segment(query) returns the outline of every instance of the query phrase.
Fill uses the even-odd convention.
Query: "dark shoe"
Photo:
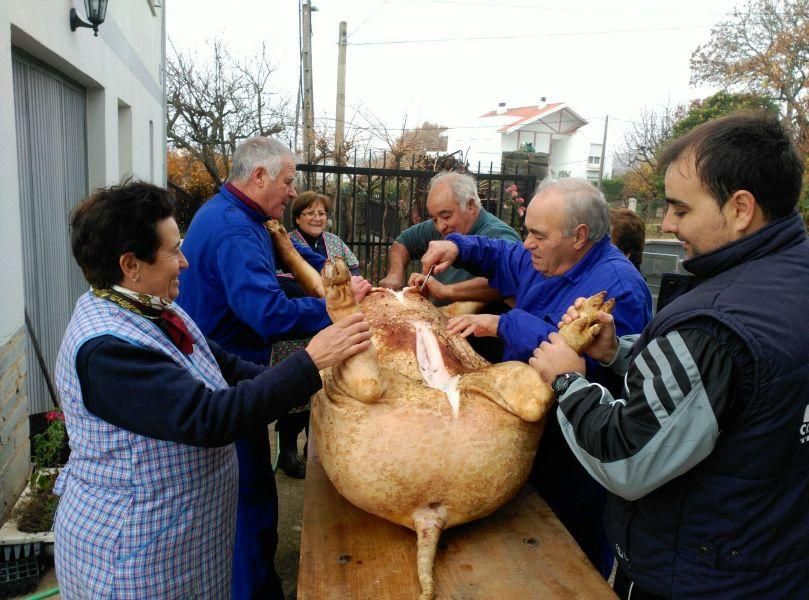
[[[306,472],[306,465],[300,458],[295,448],[291,447],[282,448],[279,456],[278,467],[284,471],[287,476],[297,479],[304,479]]]

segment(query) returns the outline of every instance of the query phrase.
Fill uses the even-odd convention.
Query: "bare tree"
[[[668,105],[660,108],[646,108],[642,110],[639,118],[626,133],[624,137],[625,150],[624,161],[628,167],[633,168],[642,165],[648,165],[653,167],[657,165],[657,152],[665,143],[671,139],[673,125],[684,115],[684,109],[680,107],[672,108]]]
[[[168,141],[173,148],[181,150],[202,163],[218,189],[227,178],[232,154],[240,141],[258,135],[287,134],[292,121],[287,99],[271,91],[271,76],[274,70],[270,62],[267,48],[264,44],[256,56],[246,61],[239,61],[230,54],[222,41],[217,39],[212,42],[210,55],[200,60],[196,55],[181,53],[170,43],[171,51],[167,59],[167,121]]]
[[[626,132],[624,139],[625,148],[621,158],[628,167],[624,178],[626,191],[631,195],[641,194],[647,197],[659,195],[663,183],[657,171],[657,153],[672,137],[673,126],[685,115],[685,108],[681,106],[674,108],[667,105],[658,109],[648,108],[642,111],[637,122]]]
[[[422,152],[446,152],[447,148],[447,138],[440,136],[447,128],[435,123],[425,121],[419,126],[404,132],[402,138]]]
[[[409,131],[407,126],[408,116],[406,112],[402,117],[401,127],[388,127],[371,111],[367,109],[358,113],[358,118],[364,120],[366,133],[372,141],[380,142],[385,148],[387,158],[385,166],[395,167],[405,162],[405,158],[410,158],[419,150],[419,145],[416,139],[405,135]]]
[[[799,144],[804,151],[809,151],[809,99],[806,94],[809,83],[809,0],[748,0],[746,6],[735,10],[730,17],[713,28],[709,42],[695,50],[691,58],[692,83],[704,82],[776,98],[782,104],[784,122],[796,130]]]

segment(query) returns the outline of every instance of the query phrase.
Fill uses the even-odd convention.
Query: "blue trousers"
[[[277,530],[278,514],[278,503],[276,486],[272,465],[268,431],[266,426],[261,426],[255,431],[236,442],[239,467],[239,484],[236,534],[233,563],[232,600],[284,600],[284,595],[280,580],[276,572],[274,561],[278,540]]]

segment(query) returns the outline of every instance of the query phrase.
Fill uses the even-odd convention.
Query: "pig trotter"
[[[421,594],[418,600],[432,600],[434,596],[433,565],[440,534],[446,522],[446,509],[438,503],[432,503],[428,507],[415,511],[413,515],[415,529],[417,536],[417,563],[419,580],[421,585]]]

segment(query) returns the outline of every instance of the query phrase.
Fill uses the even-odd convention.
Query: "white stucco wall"
[[[550,167],[555,174],[561,171],[568,171],[571,176],[587,179],[588,175],[592,177],[598,174],[598,169],[588,169],[588,159],[591,149],[591,145],[598,145],[600,155],[600,149],[603,139],[603,123],[596,122],[584,126],[569,136],[555,136],[552,145],[552,150],[550,162]],[[604,177],[608,177],[610,173],[610,156],[606,156],[605,161]]]
[[[447,130],[448,151],[453,152],[461,149],[472,170],[477,170],[479,164],[481,170],[488,171],[491,162],[495,171],[499,170],[501,151],[501,134],[497,131],[498,127],[491,123],[485,123],[490,119],[480,120],[471,122],[465,126]]]
[[[488,171],[490,166],[494,172],[499,172],[502,152],[518,150],[525,142],[533,142],[535,151],[551,154],[550,166],[554,171],[563,170],[569,171],[572,176],[587,178],[587,161],[591,143],[601,144],[602,129],[600,124],[589,124],[582,127],[571,135],[562,135],[556,134],[546,126],[539,122],[528,125],[510,134],[499,132],[499,128],[514,121],[514,117],[490,117],[478,119],[465,126],[446,131],[448,152],[463,151],[472,169],[477,169],[479,162],[481,170]]]
[[[122,163],[129,165],[136,177],[163,185],[165,178],[165,113],[163,105],[162,71],[164,47],[164,21],[161,7],[153,10],[148,0],[117,0],[109,3],[105,22],[100,26],[98,37],[94,37],[91,29],[81,28],[72,33],[69,26],[69,11],[72,6],[84,17],[83,1],[78,0],[3,0],[0,4],[0,102],[0,182],[0,237],[3,241],[3,259],[0,263],[0,280],[4,288],[0,305],[0,344],[9,338],[23,326],[23,290],[19,194],[12,72],[12,46],[73,80],[87,89],[87,141],[89,190],[119,181],[119,102],[131,108],[131,153]]]

